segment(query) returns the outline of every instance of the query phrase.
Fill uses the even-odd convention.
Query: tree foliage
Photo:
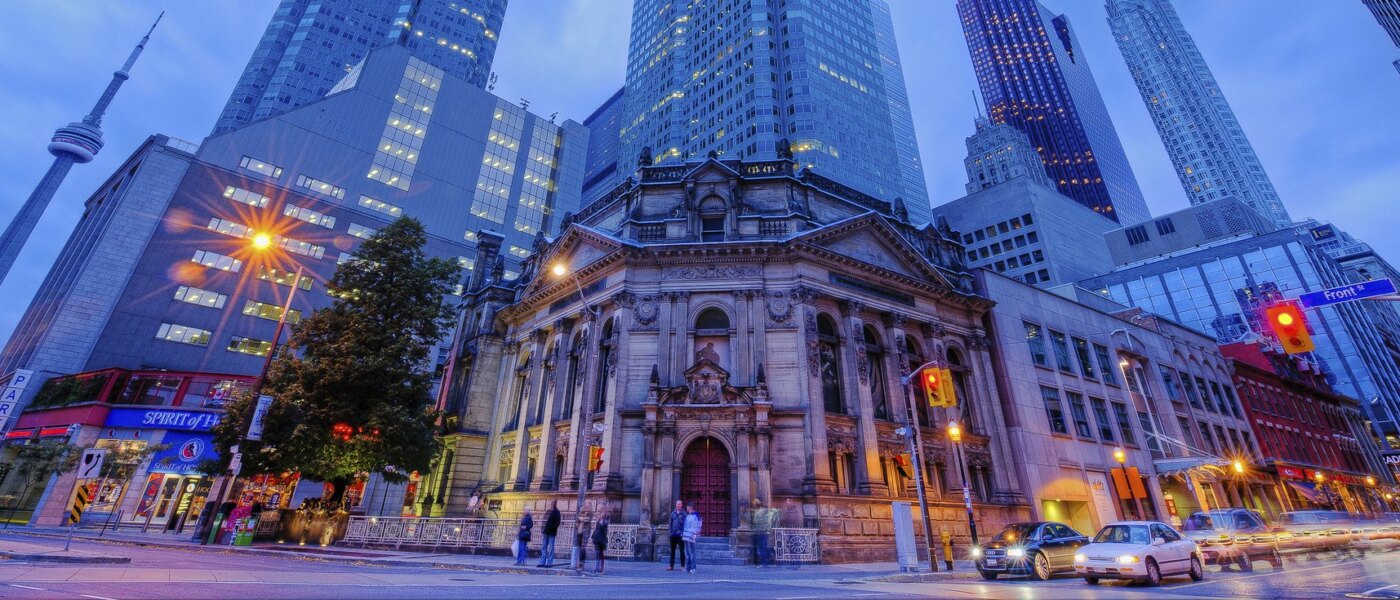
[[[24,506],[29,495],[36,485],[48,481],[51,476],[64,474],[74,470],[84,448],[71,444],[47,443],[32,443],[17,447],[16,455],[10,466],[10,474],[19,477],[18,482],[21,486],[21,492],[15,502],[15,506]]]
[[[402,481],[406,473],[430,469],[438,448],[431,391],[433,373],[430,352],[451,326],[454,312],[446,299],[460,271],[455,262],[429,257],[424,250],[427,239],[421,222],[405,217],[384,228],[361,246],[354,259],[340,265],[327,287],[336,297],[331,307],[318,310],[293,328],[289,352],[282,353],[273,361],[263,391],[274,398],[264,422],[263,441],[242,443],[244,472],[300,471],[305,478],[336,483],[336,500],[347,482],[359,473],[382,473],[387,480]],[[227,407],[227,417],[215,428],[216,442],[227,464],[230,446],[239,443],[256,400],[250,393],[234,398]]]

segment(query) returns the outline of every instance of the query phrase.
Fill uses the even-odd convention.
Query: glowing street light
[[[1368,486],[1376,486],[1376,479],[1373,475],[1368,475],[1365,479]]]
[[[272,243],[272,239],[270,234],[258,232],[252,238],[251,245],[256,250],[264,250],[270,247]]]
[[[1243,474],[1245,470],[1245,466],[1243,461],[1237,459],[1233,461],[1233,468],[1236,474]]]
[[[961,431],[959,423],[955,421],[950,421],[947,427],[949,438],[955,443],[959,443],[961,440]]]
[[[1115,447],[1112,453],[1114,460],[1121,465],[1125,464],[1127,459],[1125,450],[1121,447]]]
[[[962,451],[961,439],[962,435],[960,424],[955,421],[949,421],[947,428],[948,436],[954,447],[955,456],[959,465],[963,486],[962,485],[963,497],[968,519],[971,542],[975,547],[979,544],[970,493],[968,472],[965,458]]]

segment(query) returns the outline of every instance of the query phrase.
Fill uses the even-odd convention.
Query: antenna
[[[982,105],[978,98],[977,92],[975,89],[971,91],[974,103],[974,107],[977,112],[977,116],[980,118],[984,116],[982,112]]]

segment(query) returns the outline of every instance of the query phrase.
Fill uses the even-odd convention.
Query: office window
[[[1164,217],[1154,222],[1159,235],[1167,235],[1175,232],[1174,224],[1170,217]]]
[[[247,156],[243,156],[240,162],[240,167],[245,170],[262,175],[279,179],[284,169]]]
[[[1066,396],[1070,403],[1072,414],[1075,424],[1076,432],[1080,437],[1093,439],[1092,430],[1090,424],[1087,409],[1083,395],[1075,392],[1066,392]]]
[[[1033,362],[1039,366],[1048,367],[1048,360],[1046,352],[1045,343],[1040,326],[1027,322],[1023,322],[1025,329],[1027,342]]]
[[[323,246],[312,244],[291,238],[287,238],[279,236],[274,236],[274,243],[288,251],[298,254],[315,258],[323,258],[325,250]]]
[[[1104,382],[1111,385],[1118,385],[1115,373],[1115,366],[1112,361],[1107,347],[1097,344],[1093,344],[1094,351]]]
[[[282,307],[277,305],[264,303],[252,300],[247,300],[243,309],[242,314],[273,321],[277,321],[281,317]],[[300,321],[301,311],[295,309],[287,310],[286,323],[297,323]]]
[[[276,284],[291,287],[295,278],[295,273],[291,271],[277,269],[259,265],[258,270],[257,279],[265,281],[270,281]],[[303,275],[297,283],[300,288],[308,291],[312,289],[313,280],[311,276],[307,275]]]
[[[402,215],[402,209],[398,207],[365,195],[361,195],[359,201],[359,206],[366,208],[394,217],[398,217]]]
[[[230,341],[226,349],[229,351],[258,356],[267,356],[270,351],[272,346],[270,341],[261,340],[239,336],[233,336]]]
[[[1136,445],[1135,437],[1133,433],[1132,426],[1127,405],[1120,402],[1113,402],[1112,406],[1121,438],[1124,444],[1129,445]]]
[[[1049,422],[1052,432],[1068,435],[1068,430],[1064,416],[1058,390],[1054,388],[1045,387],[1041,387],[1043,401],[1048,417]]]
[[[236,259],[216,253],[200,250],[196,250],[191,260],[196,263],[209,267],[230,272],[240,272],[243,264],[241,260]]]
[[[317,193],[333,197],[339,199],[344,199],[345,195],[344,189],[324,181],[302,175],[298,175],[295,186],[307,189]]]
[[[226,295],[198,288],[186,286],[179,286],[175,292],[174,299],[192,304],[211,308],[220,309],[224,307],[227,299]]]
[[[1096,379],[1095,371],[1091,356],[1088,342],[1084,339],[1074,338],[1075,349],[1081,372],[1085,378]]]
[[[299,207],[289,204],[284,208],[284,215],[293,217],[311,224],[318,225],[329,229],[333,229],[336,221],[335,217],[307,208]]]
[[[1147,445],[1151,453],[1155,457],[1162,457],[1162,448],[1159,440],[1156,435],[1157,430],[1152,419],[1148,412],[1138,410],[1139,424],[1143,430]]]
[[[347,233],[353,236],[365,239],[370,239],[377,231],[377,230],[354,223],[349,226]]]
[[[223,195],[226,198],[252,206],[259,208],[266,207],[270,199],[266,196],[241,188],[233,186],[227,186]]]
[[[1068,343],[1065,334],[1050,329],[1050,334],[1051,344],[1055,354],[1058,368],[1062,371],[1070,374],[1074,374],[1074,369],[1069,356]]]
[[[1113,442],[1115,439],[1113,428],[1106,401],[1100,398],[1090,398],[1090,402],[1093,410],[1096,423],[1098,427],[1100,440],[1107,442]]]
[[[156,335],[157,339],[204,347],[208,345],[212,332],[205,330],[177,324],[162,323]]]
[[[247,238],[252,237],[253,231],[249,226],[215,217],[210,219],[207,228],[212,231],[235,237]]]
[[[1124,229],[1129,245],[1136,245],[1148,242],[1150,239],[1144,225],[1135,226]]]

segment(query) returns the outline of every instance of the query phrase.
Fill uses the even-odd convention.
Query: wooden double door
[[[681,477],[681,494],[684,501],[689,504],[693,503],[703,520],[702,536],[728,536],[732,520],[732,500],[730,458],[722,443],[708,437],[703,437],[691,442],[683,455]]]

